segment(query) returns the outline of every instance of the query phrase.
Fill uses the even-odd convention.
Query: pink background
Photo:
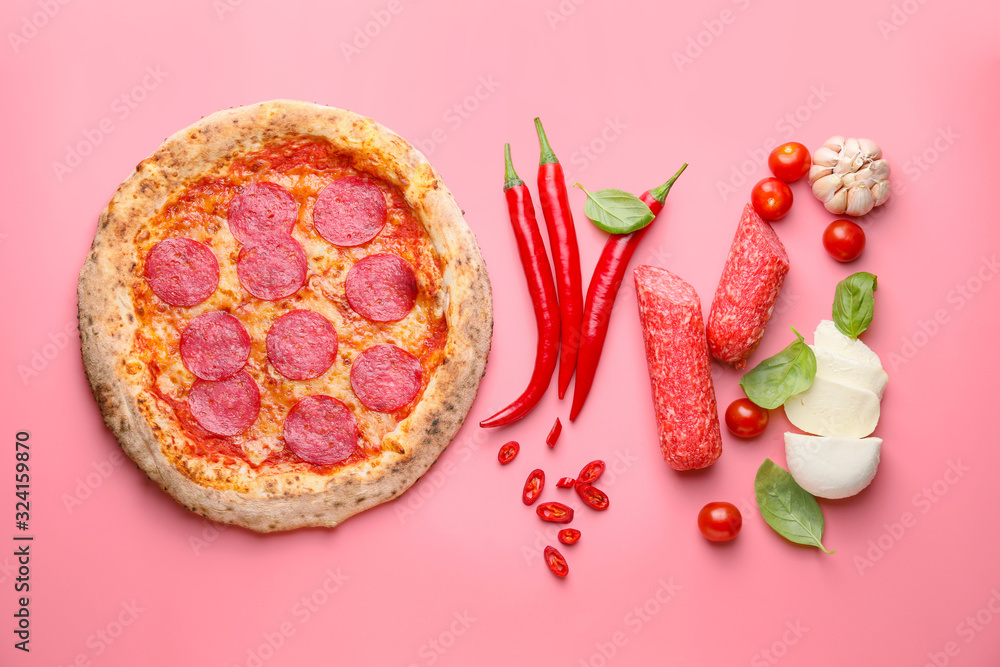
[[[8,0],[1,11],[5,136],[0,227],[3,446],[0,455],[0,606],[3,665],[471,665],[523,663],[543,665],[994,665],[1000,653],[996,428],[998,295],[995,185],[999,64],[996,3],[843,0],[832,7],[809,3],[716,0],[711,3],[473,2],[192,0],[162,3]],[[75,283],[99,214],[121,180],[170,133],[217,109],[284,96],[335,105],[371,116],[423,148],[453,190],[484,250],[494,287],[496,327],[489,367],[468,424],[429,475],[402,498],[335,528],[262,536],[237,528],[224,529],[187,512],[127,463],[100,418],[83,374],[75,331]],[[777,226],[793,265],[757,362],[828,316],[835,283],[856,269],[878,273],[877,312],[866,338],[891,374],[877,434],[885,439],[881,469],[872,486],[856,499],[822,503],[832,555],[788,544],[763,524],[753,499],[753,473],[766,456],[784,465],[780,409],[763,437],[741,442],[724,432],[724,456],[706,473],[676,474],[660,460],[632,287],[625,284],[590,403],[574,425],[553,389],[527,420],[487,433],[474,424],[518,394],[527,379],[534,346],[532,315],[501,196],[503,143],[509,140],[520,175],[533,184],[537,147],[531,119],[540,114],[572,182],[642,192],[690,162],[635,261],[668,267],[696,286],[707,311],[742,205],[766,170],[760,157],[774,144],[793,138],[815,148],[833,133],[874,138],[892,163],[895,194],[885,210],[867,220],[868,249],[853,265],[838,265],[820,247],[820,232],[831,219],[802,182],[794,184],[796,206]],[[573,570],[565,581],[549,575],[539,554],[555,533],[518,500],[524,476],[538,466],[555,479],[600,456],[612,466],[602,483],[613,503],[606,514],[579,511],[580,544],[563,549]],[[31,654],[14,650],[13,440],[18,429],[31,433]],[[711,500],[730,500],[744,509],[744,529],[735,543],[712,545],[695,528],[698,509]],[[605,237],[582,218],[582,195],[572,191],[587,278]],[[716,391],[722,407],[740,395],[737,372],[716,367]],[[519,459],[501,470],[495,452],[509,438],[523,443]],[[556,415],[566,426],[554,452],[542,441]]]

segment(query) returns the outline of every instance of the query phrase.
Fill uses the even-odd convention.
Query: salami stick
[[[717,406],[699,297],[692,287],[670,271],[656,267],[643,265],[635,268],[634,275],[661,450],[665,461],[677,471],[709,467],[720,455],[722,446]]]

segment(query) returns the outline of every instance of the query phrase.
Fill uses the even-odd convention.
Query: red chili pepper
[[[536,510],[537,515],[545,521],[556,523],[570,523],[574,516],[574,510],[565,504],[553,501],[549,501],[538,506]]]
[[[559,399],[564,397],[575,369],[583,310],[582,282],[578,244],[563,170],[548,141],[540,120],[537,116],[534,120],[541,148],[537,181],[540,202],[547,229],[558,288],[558,297],[561,320],[561,350],[557,382]]]
[[[516,457],[519,452],[520,447],[518,442],[514,441],[510,441],[502,446],[498,453],[498,459],[501,464],[505,465],[511,462]]]
[[[557,417],[546,439],[546,443],[550,449],[555,447],[557,441],[561,433],[562,427],[561,422],[558,417]]]
[[[602,491],[588,484],[577,484],[575,488],[579,496],[587,505],[593,509],[600,511],[608,509],[609,505],[609,497]]]
[[[604,461],[600,460],[596,460],[589,463],[582,469],[577,478],[577,483],[584,484],[591,484],[599,478],[606,470],[606,465]]]
[[[534,368],[528,385],[522,394],[509,405],[490,417],[480,422],[481,427],[503,426],[524,417],[538,402],[546,391],[556,366],[559,344],[559,307],[551,269],[537,223],[528,188],[515,172],[511,161],[509,144],[505,144],[505,195],[522,265],[527,281],[533,304],[537,328],[537,344]]]
[[[630,260],[636,248],[654,223],[656,220],[638,231],[627,234],[611,235],[607,240],[590,282],[586,298],[577,363],[576,381],[569,419],[573,422],[579,414],[592,386],[607,334],[609,321],[616,297]],[[641,195],[641,199],[656,216],[661,211],[672,184],[688,166],[686,162],[671,178],[662,185]]]
[[[570,488],[575,486],[578,481],[571,477],[563,477],[557,481],[556,486],[560,488]]]
[[[522,498],[523,503],[530,506],[537,500],[541,493],[544,486],[545,477],[543,469],[536,469],[531,472],[526,480],[523,491]]]
[[[544,559],[548,568],[557,576],[562,577],[566,577],[569,571],[568,565],[565,559],[560,552],[551,546],[546,546],[544,550]]]
[[[557,536],[559,541],[560,542],[567,545],[575,544],[581,537],[581,531],[571,528],[566,528],[559,531]]]

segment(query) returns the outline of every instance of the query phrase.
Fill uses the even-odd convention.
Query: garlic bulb
[[[890,192],[889,174],[890,170],[888,162],[881,157],[881,150],[876,143],[868,139],[845,138],[841,136],[834,136],[813,154],[809,177],[813,193],[832,214],[858,216],[864,215],[887,200]]]

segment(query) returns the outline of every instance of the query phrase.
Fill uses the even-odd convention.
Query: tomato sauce
[[[191,182],[167,202],[148,229],[135,237],[139,259],[131,292],[141,326],[132,346],[133,355],[145,361],[151,377],[149,392],[164,413],[171,415],[184,436],[183,445],[165,454],[174,459],[195,457],[216,463],[247,463],[259,472],[301,470],[322,474],[380,456],[383,437],[411,414],[443,358],[449,329],[443,311],[442,264],[425,229],[395,186],[357,169],[324,138],[301,136],[275,142],[254,153],[238,156],[212,173]],[[253,346],[245,370],[257,382],[262,407],[254,425],[238,436],[219,436],[202,429],[188,407],[187,396],[194,378],[179,362],[179,338],[185,326],[196,315],[207,310],[225,310],[237,316],[250,332]],[[274,302],[260,301],[248,294],[236,280],[234,266],[240,247],[230,232],[226,220],[229,203],[246,184],[262,180],[276,182],[288,189],[299,204],[299,215],[292,234],[306,249],[311,262],[306,284],[293,296]],[[279,315],[299,307],[318,309],[336,325],[339,342],[337,360],[329,372],[329,384],[300,385],[283,377],[268,364],[264,342],[268,325]],[[316,387],[339,387],[339,393],[329,393],[349,406],[356,418],[362,435],[356,450],[349,458],[335,465],[316,465],[300,460],[284,443],[281,431],[286,414],[303,395]],[[387,198],[387,224],[373,240],[358,247],[340,248],[325,243],[311,225],[311,210],[320,191],[332,181],[349,176],[363,176],[376,182]],[[191,308],[173,307],[158,299],[143,278],[143,263],[150,249],[165,237],[189,237],[210,247],[220,263],[220,284],[208,301]],[[361,257],[387,251],[405,258],[417,273],[420,292],[413,310],[402,323],[370,323],[350,308],[343,293],[344,274]],[[352,358],[372,344],[395,341],[420,360],[424,370],[422,388],[412,403],[391,414],[374,413],[359,402],[348,386],[349,367]],[[323,384],[325,375],[313,382]]]

